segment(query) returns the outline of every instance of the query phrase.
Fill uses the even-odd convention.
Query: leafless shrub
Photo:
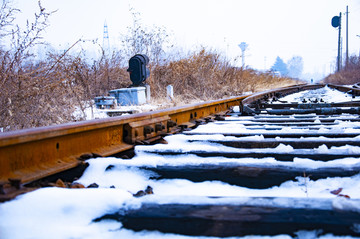
[[[151,86],[152,96],[155,102],[164,101],[166,96],[166,86],[170,84],[174,86],[176,96],[172,103],[177,105],[241,94],[248,91],[257,91],[297,83],[289,79],[278,78],[268,73],[261,73],[254,70],[235,67],[224,57],[214,51],[202,49],[183,57],[177,56],[176,60],[165,60],[164,49],[168,43],[168,36],[163,28],[146,28],[141,26],[135,13],[133,29],[129,29],[129,34],[123,43],[129,51],[121,50],[113,51],[111,55],[105,55],[103,51],[97,59],[91,62],[83,51],[71,53],[74,46],[81,46],[83,40],[79,39],[68,49],[62,52],[53,51],[48,53],[45,59],[39,59],[33,53],[33,47],[42,41],[41,35],[48,25],[48,19],[52,13],[43,8],[39,1],[39,10],[35,15],[34,22],[28,22],[25,29],[21,29],[17,26],[13,26],[16,10],[10,6],[9,1],[4,0],[0,8],[0,39],[11,36],[11,46],[10,50],[0,46],[0,129],[5,131],[63,123],[85,118],[85,107],[84,103],[89,102],[96,96],[105,95],[112,89],[127,87],[131,84],[127,70],[127,59],[135,53],[144,53],[150,56],[151,75],[147,82]],[[72,116],[76,106],[81,110],[83,116],[79,119]]]
[[[198,52],[195,52],[186,58],[174,61],[170,61],[165,64],[152,66],[151,76],[148,82],[150,84],[154,98],[158,98],[165,97],[166,93],[165,87],[168,85],[173,85],[176,95],[182,99],[186,103],[195,100],[206,100],[217,99],[229,96],[239,95],[249,91],[254,92],[271,88],[295,84],[297,82],[291,79],[275,77],[270,73],[261,73],[251,69],[244,69],[232,66],[230,61],[213,51],[202,49]]]
[[[0,15],[2,39],[6,36],[11,36],[11,47],[7,51],[3,46],[0,50],[0,58],[1,62],[0,69],[0,87],[2,91],[0,98],[1,109],[0,110],[0,119],[1,117],[0,127],[12,125],[12,129],[24,128],[32,125],[37,126],[41,125],[41,121],[46,121],[46,115],[40,119],[31,117],[32,114],[36,114],[40,111],[52,111],[45,103],[41,108],[39,104],[31,105],[31,103],[44,101],[44,97],[41,97],[41,86],[38,79],[33,79],[34,74],[40,69],[31,62],[32,54],[30,49],[41,41],[41,33],[45,30],[48,25],[48,17],[52,14],[44,10],[39,1],[39,12],[35,14],[34,22],[27,22],[25,29],[21,29],[17,26],[12,25],[15,15],[18,10],[11,7],[8,1],[4,0],[2,6]]]
[[[155,64],[160,64],[164,60],[165,48],[167,47],[171,47],[169,40],[169,35],[164,27],[154,26],[150,27],[146,26],[141,23],[140,14],[134,11],[134,9],[130,9],[133,19],[133,26],[128,28],[127,33],[121,35],[121,48],[124,49],[125,56],[128,58],[136,54],[144,54],[148,56]]]
[[[351,85],[360,82],[360,56],[352,55],[354,56],[350,56],[348,64],[345,66],[343,70],[337,73],[333,74],[330,75],[323,80],[324,83],[329,83],[343,85]]]
[[[15,14],[20,11],[19,10],[11,6],[11,2],[8,0],[3,0],[0,9],[0,38],[4,38],[3,37],[11,34],[11,32],[8,28],[12,26],[12,24],[15,19]]]

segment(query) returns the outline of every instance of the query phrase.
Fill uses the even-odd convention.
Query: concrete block
[[[168,85],[166,88],[167,92],[167,96],[168,100],[171,100],[169,101],[173,100],[173,86],[172,85]]]
[[[116,99],[119,105],[125,106],[134,105],[138,105],[145,104],[146,102],[146,98],[145,87],[133,87],[129,88],[122,88],[109,91],[110,96],[114,96]]]

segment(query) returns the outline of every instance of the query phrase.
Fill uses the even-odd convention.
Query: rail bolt
[[[177,124],[175,121],[169,120],[167,122],[167,127],[170,128],[176,126]]]
[[[144,135],[150,134],[155,131],[154,130],[151,126],[150,126],[146,125],[148,126],[144,126]]]
[[[165,127],[162,123],[158,123],[156,124],[155,125],[155,132],[161,131],[165,129]]]

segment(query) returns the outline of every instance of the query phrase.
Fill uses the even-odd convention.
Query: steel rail
[[[223,113],[233,106],[239,105],[243,113],[244,107],[265,98],[278,97],[304,90],[321,88],[325,85],[307,85],[304,84],[275,89],[246,96],[241,96],[178,107],[163,110],[117,117],[64,124],[60,125],[9,132],[0,134],[0,195],[4,185],[12,185],[16,187],[81,165],[84,159],[97,156],[107,156],[133,149],[134,145],[143,143],[145,144],[158,139],[167,134],[176,132],[184,128],[193,126],[207,120],[209,116]],[[355,94],[360,94],[360,89],[348,87],[329,85],[329,86],[345,92],[350,91]]]
[[[34,161],[11,173],[23,173],[21,178],[13,177],[5,181],[6,185],[21,185],[29,174],[36,177],[64,169],[67,163],[81,164],[83,159],[97,155],[106,156],[132,148],[137,144],[146,144],[156,141],[166,135],[179,132],[183,129],[216,119],[218,121],[163,139],[169,141],[167,145],[156,144],[136,147],[134,154],[145,161],[153,155],[164,159],[154,163],[134,164],[128,160],[112,160],[98,170],[111,174],[124,170],[131,172],[139,170],[148,173],[148,188],[136,192],[126,191],[136,199],[136,208],[121,203],[118,208],[92,220],[94,224],[102,220],[115,220],[121,222],[123,228],[135,231],[151,230],[185,235],[216,236],[220,237],[231,236],[293,234],[301,230],[321,231],[325,234],[332,233],[336,235],[358,236],[359,213],[351,206],[359,203],[347,189],[329,184],[321,193],[321,198],[308,193],[307,181],[336,177],[352,177],[358,174],[359,166],[351,158],[360,158],[357,150],[330,149],[347,145],[358,146],[360,132],[352,129],[359,129],[358,115],[340,114],[332,111],[331,114],[278,116],[270,115],[264,107],[271,97],[278,98],[301,90],[316,89],[319,85],[302,85],[273,90],[251,95],[164,110],[121,117],[89,121],[9,133],[8,141],[0,139],[0,149],[19,144],[19,149],[33,150],[30,155],[36,160],[52,150],[45,160],[50,162]],[[172,196],[174,192],[168,193],[166,188],[158,187],[163,179],[183,179],[194,182],[205,189],[208,181],[220,181],[227,184],[254,189],[267,189],[271,187],[287,188],[286,183],[294,183],[306,196],[291,197],[268,194],[257,196],[248,191],[231,193],[214,191],[197,193],[179,192],[186,197]],[[54,180],[42,179],[43,186],[56,186],[69,188],[92,187],[109,187],[98,181],[85,186],[71,180],[55,181],[59,175],[53,175]],[[255,115],[248,116],[237,112],[220,115],[231,107],[240,104]],[[336,162],[325,163],[329,160],[336,160],[349,157],[352,161],[349,165]],[[348,200],[345,204],[333,202],[334,197]],[[350,88],[340,87],[341,91],[357,94]],[[290,110],[293,103],[283,104],[285,111]],[[172,184],[175,190],[184,190],[181,185]],[[41,149],[50,141],[51,149]],[[139,199],[150,194],[155,194],[153,198]],[[21,188],[31,187],[40,182],[34,182]],[[110,188],[126,189],[114,184]],[[188,201],[188,195],[197,200],[193,202]],[[28,163],[19,158],[17,164]],[[144,184],[140,182],[139,189],[144,189]],[[60,159],[58,155],[69,155]],[[305,164],[311,160],[316,164]],[[281,128],[289,124],[289,129]],[[314,95],[308,98],[318,97]]]
[[[240,107],[240,111],[243,113],[251,113],[253,112],[251,105],[252,104],[256,104],[258,101],[258,104],[264,104],[261,100],[267,100],[267,99],[284,97],[284,96],[298,92],[306,90],[318,89],[323,87],[327,85],[328,87],[336,89],[343,92],[347,92],[352,94],[354,96],[360,95],[360,89],[352,87],[336,85],[332,84],[301,84],[303,85],[298,85],[287,87],[279,88],[253,94],[248,97],[242,101]]]
[[[328,84],[329,87],[336,89],[343,92],[347,92],[351,93],[351,94],[356,96],[360,95],[360,88],[347,86],[340,85]]]
[[[319,112],[319,114],[300,114],[291,110],[293,102],[285,103],[282,114],[274,117],[264,105],[268,102],[277,102],[270,97],[278,98],[301,90],[316,89],[319,85],[298,86],[274,90],[251,95],[241,102],[246,111],[227,114],[228,118],[205,125],[189,131],[184,131],[181,135],[167,137],[168,145],[137,146],[136,155],[143,161],[143,165],[111,162],[105,170],[117,172],[125,165],[130,172],[140,169],[149,173],[148,185],[155,188],[149,192],[145,189],[133,194],[134,197],[147,197],[147,194],[156,194],[143,200],[134,208],[123,206],[94,220],[96,222],[103,220],[114,220],[122,223],[123,228],[137,232],[146,230],[185,235],[222,237],[233,236],[295,234],[300,231],[317,230],[323,234],[348,235],[359,236],[359,230],[353,228],[359,221],[359,211],[336,205],[337,200],[346,200],[346,205],[357,205],[359,199],[344,185],[350,180],[356,183],[356,176],[359,172],[356,161],[360,156],[351,146],[359,143],[359,117],[344,111]],[[323,91],[327,94],[324,100],[332,101],[331,96],[332,92],[327,89],[302,94],[308,98],[317,98],[319,103]],[[254,196],[252,189],[269,189],[272,193],[261,196]],[[308,185],[316,185],[315,179],[322,183],[321,196],[317,195],[313,187]],[[151,166],[145,161],[152,156],[159,157],[158,161]],[[304,108],[311,107],[317,108],[318,104],[309,101],[303,103]],[[342,91],[355,94],[352,88],[345,87],[337,87]],[[227,190],[230,185],[247,188],[230,188],[235,192],[229,196]],[[225,189],[215,188],[218,182],[227,184]],[[303,186],[302,193],[297,194],[291,189]],[[349,102],[343,103],[339,108],[348,107]],[[332,180],[346,180],[338,185]],[[289,110],[292,116],[282,115]],[[337,161],[344,158],[349,164]],[[188,180],[195,184],[188,187]],[[259,200],[260,204],[251,204]],[[344,144],[349,146],[337,148]]]
[[[311,85],[303,84],[302,85],[298,85],[287,87],[279,88],[253,94],[242,101],[241,105],[241,109],[242,113],[244,110],[244,106],[246,106],[259,100],[266,99],[270,99],[274,97],[280,98],[278,97],[282,96],[281,97],[294,93],[306,90],[315,89],[317,89],[326,86],[322,84]]]
[[[157,139],[165,134],[172,133],[176,125],[183,127],[191,126],[211,115],[218,114],[227,111],[230,107],[239,105],[246,96],[239,96],[226,99],[212,101],[162,110],[117,117],[64,124],[60,125],[22,130],[0,134],[0,186],[3,187],[8,183],[19,185],[28,183],[75,167],[82,163],[81,159],[98,155],[101,156],[107,156],[128,150],[133,148],[136,143],[148,140]]]

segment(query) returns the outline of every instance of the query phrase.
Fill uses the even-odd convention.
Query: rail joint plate
[[[167,114],[166,116],[159,117],[132,122],[128,123],[124,125],[124,142],[131,144],[133,144],[138,141],[142,141],[151,139],[160,136],[164,135],[168,132],[170,128],[168,122],[170,122],[170,118]]]

